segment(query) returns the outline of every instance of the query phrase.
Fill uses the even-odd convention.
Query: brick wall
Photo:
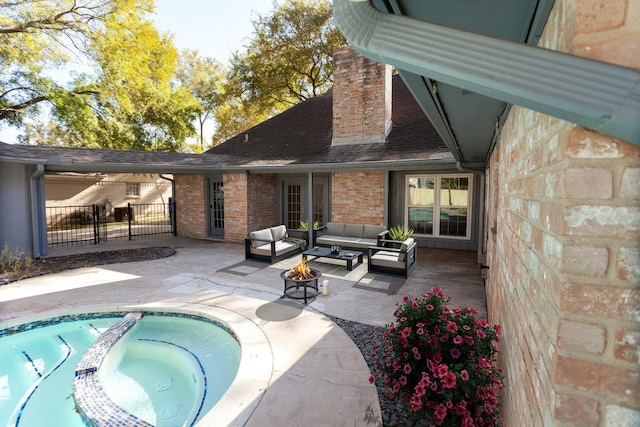
[[[334,79],[333,94],[333,144],[384,142],[391,125],[392,83],[391,67],[385,64],[378,63],[358,55],[351,47],[343,47],[334,53],[333,63],[334,67],[333,74]]]
[[[276,216],[277,209],[276,194],[276,178],[275,174],[250,174],[248,181],[248,204],[249,208],[248,227],[247,232],[277,225]]]
[[[206,217],[207,213],[206,204],[206,181],[203,175],[174,175],[176,198],[176,217],[177,235],[184,237],[203,239],[207,237]]]
[[[354,172],[337,172],[332,174],[332,222],[338,222],[377,225],[384,225],[384,182],[385,176],[383,171],[358,171]]]
[[[244,173],[224,174],[225,220],[225,240],[231,242],[243,242],[248,232],[248,175]]]
[[[626,426],[640,425],[640,384],[638,358],[640,339],[639,309],[640,305],[640,250],[638,246],[640,235],[640,151],[638,147],[523,108],[513,107],[503,130],[499,148],[493,153],[487,173],[486,262],[490,267],[487,282],[487,296],[491,322],[502,324],[504,335],[500,347],[500,362],[505,369],[506,389],[502,398],[505,425]],[[640,2],[632,0],[556,1],[540,45],[640,69]]]

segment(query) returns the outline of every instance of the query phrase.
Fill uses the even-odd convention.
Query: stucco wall
[[[0,163],[0,215],[2,215],[2,221],[0,221],[0,252],[6,243],[10,249],[32,255],[32,250],[30,224],[31,215],[29,198],[30,190],[28,167],[25,165],[6,163]]]
[[[99,180],[88,178],[57,176],[46,176],[46,187],[47,207],[71,206],[110,202],[112,207],[123,207],[130,203],[148,204],[161,203],[168,203],[171,192],[171,183],[157,175],[116,173],[118,174],[108,174]],[[126,187],[128,183],[139,183],[140,197],[132,197],[126,196]]]
[[[640,342],[639,306],[640,252],[638,245],[640,234],[640,151],[638,147],[523,108],[513,107],[503,130],[499,148],[493,152],[487,173],[486,262],[490,267],[487,288],[490,321],[503,326],[500,361],[506,372],[506,389],[502,396],[505,425],[632,426],[640,423],[638,346]],[[585,0],[577,1],[557,1],[540,44],[545,47],[640,68],[640,1]]]

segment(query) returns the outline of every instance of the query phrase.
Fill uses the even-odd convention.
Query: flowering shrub
[[[381,344],[374,347],[372,358],[375,362],[375,375],[370,376],[370,383],[377,383],[390,398],[405,400],[408,410],[438,426],[496,426],[500,424],[499,407],[496,392],[502,388],[501,368],[494,368],[493,363],[497,350],[494,343],[499,342],[500,329],[498,325],[492,328],[485,320],[475,320],[476,309],[468,308],[450,308],[446,305],[450,298],[445,298],[440,288],[433,289],[419,298],[404,297],[394,313],[396,321],[386,326]]]

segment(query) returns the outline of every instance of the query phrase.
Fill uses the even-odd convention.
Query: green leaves
[[[65,0],[17,0],[3,6],[0,22],[0,96],[0,121],[15,125],[23,124],[26,118],[37,118],[46,103],[57,126],[38,126],[42,129],[55,129],[55,132],[26,133],[21,140],[26,143],[43,142],[56,144],[62,141],[69,146],[131,149],[180,149],[186,138],[195,134],[193,123],[201,106],[189,91],[173,84],[178,55],[169,35],[159,33],[146,16],[153,11],[153,0],[87,0],[80,2]],[[53,67],[69,64],[70,59],[93,70],[91,74],[80,74],[64,86],[48,76]]]
[[[216,137],[221,138],[230,134],[224,128],[230,126],[237,130],[232,136],[256,124],[255,117],[268,118],[314,96],[321,95],[332,86],[332,52],[338,47],[344,45],[346,41],[332,22],[332,14],[331,3],[326,0],[287,0],[281,5],[276,7],[270,16],[258,16],[253,22],[254,34],[247,44],[245,51],[234,54],[231,61],[225,95],[228,102],[235,104],[224,109],[236,109],[239,105],[242,116],[235,116],[231,122],[226,121],[225,111],[215,113],[221,128]]]

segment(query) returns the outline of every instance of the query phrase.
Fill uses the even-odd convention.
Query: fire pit
[[[299,264],[292,268],[284,271],[280,274],[284,281],[284,295],[293,299],[303,299],[305,304],[307,303],[309,298],[315,297],[318,293],[318,280],[321,276],[321,272],[317,270],[309,268],[306,264],[306,259],[303,259]]]

